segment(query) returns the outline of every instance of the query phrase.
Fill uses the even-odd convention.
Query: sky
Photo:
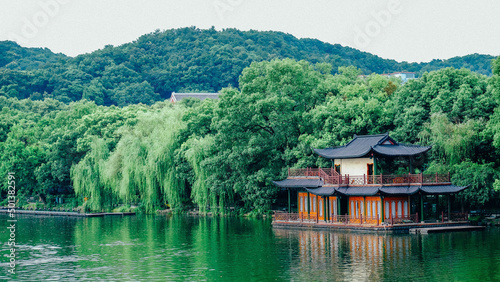
[[[500,56],[500,0],[442,0],[438,1],[424,0],[415,1],[403,0],[271,0],[69,0],[19,0],[13,1],[1,0],[0,5],[0,40],[13,40],[25,47],[46,47],[54,52],[74,56],[100,49],[107,45],[119,45],[136,40],[139,36],[159,30],[193,26],[205,29],[213,26],[218,30],[233,28],[244,30],[279,31],[288,33],[300,38],[315,38],[325,42],[351,47],[377,55],[383,58],[412,62],[427,62],[433,59],[444,59],[476,53]]]

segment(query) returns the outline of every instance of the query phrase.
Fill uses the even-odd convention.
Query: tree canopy
[[[493,74],[490,78],[465,69],[448,68],[425,73],[419,78],[403,84],[397,79],[379,75],[359,76],[361,70],[353,66],[339,67],[332,73],[332,65],[322,62],[313,63],[288,59],[274,59],[269,61],[253,62],[242,71],[236,87],[224,87],[218,100],[187,99],[175,104],[151,100],[150,105],[136,104],[135,95],[154,95],[137,73],[133,66],[117,65],[101,68],[98,80],[88,78],[79,71],[63,72],[94,83],[80,89],[84,93],[101,93],[103,101],[110,99],[109,92],[129,88],[121,81],[131,81],[141,87],[121,96],[124,100],[120,107],[98,105],[93,101],[82,100],[68,103],[46,97],[41,100],[0,97],[0,175],[16,172],[20,198],[34,196],[48,203],[57,195],[69,195],[88,210],[98,211],[110,209],[117,204],[137,205],[148,212],[167,207],[176,210],[196,208],[203,212],[224,213],[231,208],[259,214],[269,210],[279,190],[271,181],[284,178],[288,167],[326,166],[325,160],[312,153],[312,149],[346,144],[356,134],[375,134],[389,132],[399,141],[433,146],[423,170],[427,172],[451,171],[454,184],[472,186],[458,196],[474,207],[496,206],[500,200],[500,82],[499,58],[492,64]],[[4,181],[0,186],[2,200],[6,194],[7,187]]]
[[[481,74],[491,75],[490,63],[493,56],[475,54],[443,60],[436,60],[426,63],[397,62],[337,44],[330,44],[312,39],[298,39],[292,35],[280,32],[242,31],[231,29],[217,31],[213,28],[204,30],[191,27],[152,32],[142,36],[133,42],[114,47],[110,45],[94,52],[77,56],[73,58],[53,53],[47,49],[35,48],[23,48],[13,42],[5,41],[0,43],[0,96],[22,99],[42,100],[46,98],[52,98],[67,103],[84,98],[99,105],[116,105],[122,107],[127,105],[141,103],[149,105],[168,98],[172,92],[217,92],[226,87],[239,88],[239,75],[253,62],[257,62],[288,58],[332,65],[328,69],[335,75],[340,67],[354,66],[361,71],[357,74],[388,73],[400,71],[416,72],[419,76],[426,72],[447,67],[466,68]]]

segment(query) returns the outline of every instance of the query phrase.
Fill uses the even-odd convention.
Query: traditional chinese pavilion
[[[297,190],[298,211],[296,220],[313,219],[324,222],[341,222],[355,224],[371,224],[417,222],[424,221],[425,212],[424,203],[427,199],[434,199],[434,204],[439,199],[439,195],[448,195],[447,220],[451,220],[450,196],[468,187],[452,185],[449,174],[436,174],[414,173],[414,166],[422,165],[421,158],[431,147],[405,144],[398,143],[387,134],[356,136],[344,146],[314,150],[318,155],[331,161],[331,168],[315,168],[289,169],[288,177],[284,180],[274,182],[277,186],[288,189],[290,196],[290,190]],[[407,170],[402,174],[392,174],[396,170]],[[444,220],[444,211],[441,220]]]

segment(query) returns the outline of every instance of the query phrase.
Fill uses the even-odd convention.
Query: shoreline
[[[136,212],[119,212],[89,213],[70,212],[62,211],[49,211],[33,210],[29,210],[15,209],[15,214],[19,214],[34,215],[38,216],[41,215],[60,216],[81,217],[93,217],[114,216],[118,216],[116,215],[125,216],[136,215]],[[10,213],[8,209],[0,209],[0,214],[6,214]]]

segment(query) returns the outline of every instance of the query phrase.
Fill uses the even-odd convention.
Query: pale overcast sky
[[[93,51],[110,44],[115,46],[135,40],[140,36],[158,29],[162,30],[174,28],[193,26],[200,28],[209,28],[214,25],[217,30],[228,28],[283,31],[299,38],[316,38],[323,41],[352,47],[387,58],[411,62],[429,61],[436,58],[442,59],[474,53],[500,55],[500,0],[443,0],[439,1],[423,0],[416,1],[400,0],[316,0],[271,0],[73,0],[21,0],[13,1],[1,0],[0,5],[0,40],[13,40],[26,47],[43,47],[72,56]]]

